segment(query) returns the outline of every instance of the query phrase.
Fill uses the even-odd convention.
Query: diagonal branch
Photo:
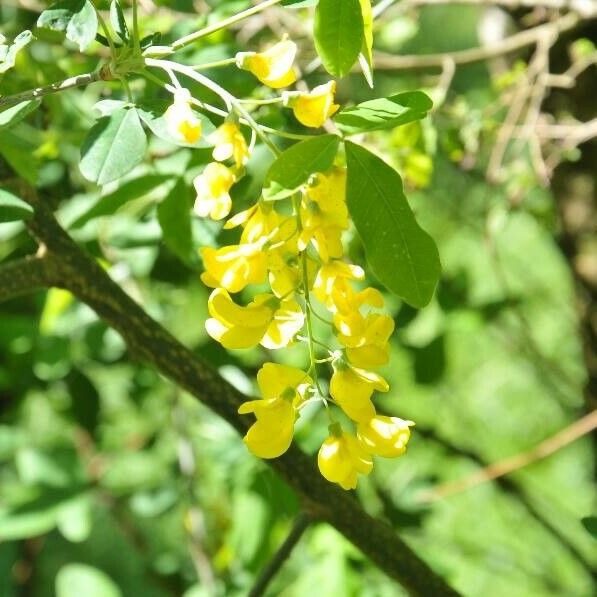
[[[51,283],[47,269],[47,262],[41,257],[26,257],[28,258],[19,259],[3,264],[0,268],[0,302],[10,300],[38,289],[45,288],[51,285]]]
[[[217,372],[174,338],[170,333],[154,320],[118,286],[96,262],[85,254],[58,224],[48,206],[32,195],[28,199],[36,212],[28,224],[30,230],[45,249],[41,264],[25,268],[39,273],[28,276],[30,289],[46,284],[67,289],[92,308],[112,327],[122,335],[132,353],[193,395],[232,425],[239,433],[244,433],[249,425],[245,418],[238,415],[237,408],[247,398],[219,376]],[[390,525],[367,514],[352,495],[329,483],[318,473],[312,458],[293,445],[283,456],[268,462],[296,491],[303,505],[303,509],[310,517],[330,523],[375,563],[378,567],[403,585],[412,595],[441,597],[459,595],[417,555],[396,533]],[[27,288],[26,282],[14,285],[14,290],[9,296],[23,293]]]

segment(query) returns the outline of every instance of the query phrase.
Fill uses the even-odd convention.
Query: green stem
[[[232,57],[233,58],[222,59],[222,60],[206,63],[196,65],[189,67],[196,71],[205,70],[216,68],[223,66],[234,64],[236,63],[236,58]]]
[[[117,59],[117,54],[116,47],[113,40],[109,29],[103,17],[100,12],[94,4],[93,7],[96,13],[98,21],[100,25],[108,43],[112,59],[113,64],[116,65]]]
[[[171,61],[146,58],[145,63],[147,66],[159,68],[168,72],[169,70],[177,72],[191,79],[210,90],[221,98],[224,102],[229,110],[234,110],[245,119],[247,123],[276,157],[281,153],[274,143],[269,139],[260,126],[252,117],[244,107],[239,103],[238,99],[222,87],[207,77],[196,72],[191,68]]]
[[[251,98],[240,100],[239,101],[244,104],[261,105],[266,105],[279,103],[283,101],[283,97],[274,97],[276,98],[260,99],[251,99]]]
[[[140,39],[138,20],[138,0],[132,0],[133,29],[134,52],[136,56],[141,56]]]
[[[210,34],[230,26],[262,11],[281,2],[283,0],[268,0],[228,18],[206,27],[196,32],[183,37],[172,43],[170,47],[175,51],[179,50]]]

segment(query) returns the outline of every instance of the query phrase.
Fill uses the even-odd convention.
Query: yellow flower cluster
[[[194,181],[197,197],[194,208],[196,215],[224,221],[224,229],[238,229],[238,242],[219,248],[201,248],[204,269],[202,280],[212,291],[208,301],[209,318],[206,322],[207,333],[227,349],[246,349],[259,345],[274,351],[297,341],[308,342],[310,363],[307,370],[266,362],[256,376],[262,398],[244,403],[238,412],[255,415],[244,439],[249,449],[260,458],[279,458],[290,446],[296,421],[304,404],[318,401],[325,405],[330,418],[329,433],[317,455],[321,475],[345,489],[355,489],[359,475],[367,475],[373,468],[373,456],[396,457],[405,452],[413,422],[377,414],[372,398],[374,391],[388,392],[388,383],[374,369],[389,363],[389,340],[394,328],[393,318],[381,312],[385,302],[377,288],[363,287],[364,269],[345,260],[342,235],[351,227],[346,201],[346,168],[337,164],[325,172],[317,172],[290,198],[273,202],[260,199],[255,205],[230,217],[233,205],[230,190],[241,176],[250,151],[237,119],[230,117],[207,139],[213,144],[213,160]],[[297,80],[293,64],[297,46],[285,39],[263,53],[239,53],[236,58],[238,66],[253,73],[263,83],[276,90]],[[339,108],[334,102],[335,84],[332,80],[308,93],[286,92],[281,99],[304,125],[318,128]],[[192,111],[190,93],[179,90],[165,116],[173,134],[191,144],[200,136],[200,124]],[[327,310],[337,345],[332,348],[313,338],[312,318],[320,307]],[[332,366],[329,395],[322,390],[321,369]],[[346,431],[334,415],[331,405],[337,406],[355,431]],[[243,301],[233,295],[251,290],[251,299]]]

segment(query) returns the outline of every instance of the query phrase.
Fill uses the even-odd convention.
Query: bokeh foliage
[[[522,154],[516,176],[501,186],[487,184],[481,168],[493,141],[496,121],[485,113],[499,93],[484,64],[459,68],[447,100],[425,121],[369,135],[367,142],[403,173],[417,218],[438,244],[443,268],[442,281],[430,306],[420,312],[388,296],[397,327],[391,364],[384,372],[393,389],[380,402],[387,410],[418,422],[408,456],[380,464],[357,492],[367,510],[390,521],[405,539],[464,595],[521,596],[591,595],[591,567],[597,563],[594,541],[579,521],[594,508],[593,453],[590,439],[583,439],[509,477],[507,483],[489,483],[428,505],[420,497],[431,486],[470,474],[481,465],[529,449],[580,416],[586,379],[571,270],[557,243],[557,205],[553,193],[538,186],[529,157]],[[299,508],[291,491],[262,463],[251,457],[230,427],[152,371],[138,364],[117,334],[65,291],[51,290],[0,306],[0,594],[71,597],[93,585],[98,596],[209,596],[209,584],[196,582],[203,557],[214,574],[217,595],[243,595],[283,538]],[[0,183],[21,177],[38,189],[76,240],[109,269],[112,277],[185,344],[219,368],[220,374],[246,393],[254,392],[254,374],[266,356],[265,349],[227,353],[204,333],[207,292],[199,280],[198,246],[227,242],[227,232],[211,222],[188,220],[192,179],[209,159],[209,150],[179,148],[151,135],[147,158],[125,180],[101,190],[85,181],[78,168],[79,146],[95,120],[92,107],[100,98],[123,99],[115,83],[50,96],[11,130],[0,129]],[[317,590],[320,595],[394,596],[401,590],[332,529],[318,525],[309,530],[273,584],[271,594],[290,596]],[[376,31],[379,48],[392,53],[448,51],[476,44],[477,8],[438,7],[381,21]],[[36,40],[16,56],[15,68],[0,77],[2,96],[94,69],[98,58],[48,40]],[[283,21],[253,31],[219,32],[185,51],[189,64],[218,60],[275,37]],[[340,81],[341,102],[352,103],[427,86],[430,78],[419,73],[376,71],[374,92],[357,73]],[[205,20],[188,0],[154,3],[160,8],[143,17],[144,34],[159,30],[172,39],[197,29]],[[255,199],[271,161],[265,152],[256,152],[234,197],[238,210]],[[34,24],[38,14],[9,1],[0,5],[0,33],[11,39]],[[34,246],[21,224],[0,224],[0,261],[30,253]],[[297,441],[314,453],[327,425],[322,413],[306,412],[299,422]],[[261,93],[249,75],[227,67],[212,76],[238,96]],[[206,1],[212,20],[244,9],[248,1]],[[131,80],[133,92],[147,104],[168,100],[158,87]],[[261,122],[298,131],[289,113],[263,107]],[[283,361],[302,366],[302,348],[284,350]],[[351,259],[365,260],[358,239],[351,239]],[[472,167],[462,168],[463,155],[478,156]],[[307,38],[302,59],[306,65],[313,51]],[[314,85],[325,80],[317,70],[308,80]],[[195,96],[214,101],[198,87]]]

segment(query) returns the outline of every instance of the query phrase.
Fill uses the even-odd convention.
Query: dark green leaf
[[[332,165],[338,149],[339,137],[335,135],[321,135],[295,144],[281,154],[272,164],[267,174],[263,191],[264,198],[268,200],[277,200],[290,196],[301,186],[306,183],[312,174],[327,171]]]
[[[127,173],[142,161],[146,151],[147,141],[136,108],[126,108],[117,111],[106,117],[101,118],[90,131],[82,147],[80,168],[83,175],[89,180],[98,184],[103,185],[118,179]]]
[[[77,218],[70,226],[72,230],[83,226],[88,222],[98,217],[114,214],[121,207],[126,203],[130,201],[141,197],[155,190],[167,181],[171,179],[171,176],[166,174],[157,174],[153,175],[146,175],[126,182],[119,186],[117,190],[102,197],[86,212]]]
[[[192,199],[189,187],[183,179],[179,179],[170,192],[158,206],[158,220],[162,230],[164,243],[176,255],[185,262],[189,262],[193,255],[193,241],[190,216]]]
[[[38,98],[32,100],[24,101],[5,110],[0,113],[0,130],[9,128],[16,125],[32,112],[38,108],[41,102]]]
[[[347,142],[346,147],[348,172],[347,189],[348,208],[364,245],[367,258],[373,272],[385,286],[412,306],[420,308],[429,303],[440,274],[440,263],[437,248],[433,240],[417,223],[404,194],[401,179],[396,171],[379,158],[360,146]]]
[[[580,519],[582,524],[586,530],[593,538],[597,539],[597,516],[591,516]]]
[[[33,210],[31,206],[11,193],[0,188],[0,223],[24,220],[31,218],[33,214]]]
[[[62,0],[41,13],[37,22],[37,28],[64,33],[69,40],[77,44],[82,52],[95,39],[98,28],[97,16],[93,6],[89,0]]]
[[[123,42],[128,43],[130,37],[129,32],[123,12],[119,0],[112,0],[110,7],[110,22],[115,33],[120,37]]]
[[[335,123],[344,134],[349,135],[395,127],[424,118],[433,105],[431,99],[424,93],[419,91],[401,93],[385,98],[374,99],[343,110],[335,117]]]
[[[362,48],[364,39],[364,29],[363,16],[359,0],[320,0],[315,13],[314,35],[316,48],[324,66],[329,73],[337,77],[343,77],[348,73],[357,60]]]

